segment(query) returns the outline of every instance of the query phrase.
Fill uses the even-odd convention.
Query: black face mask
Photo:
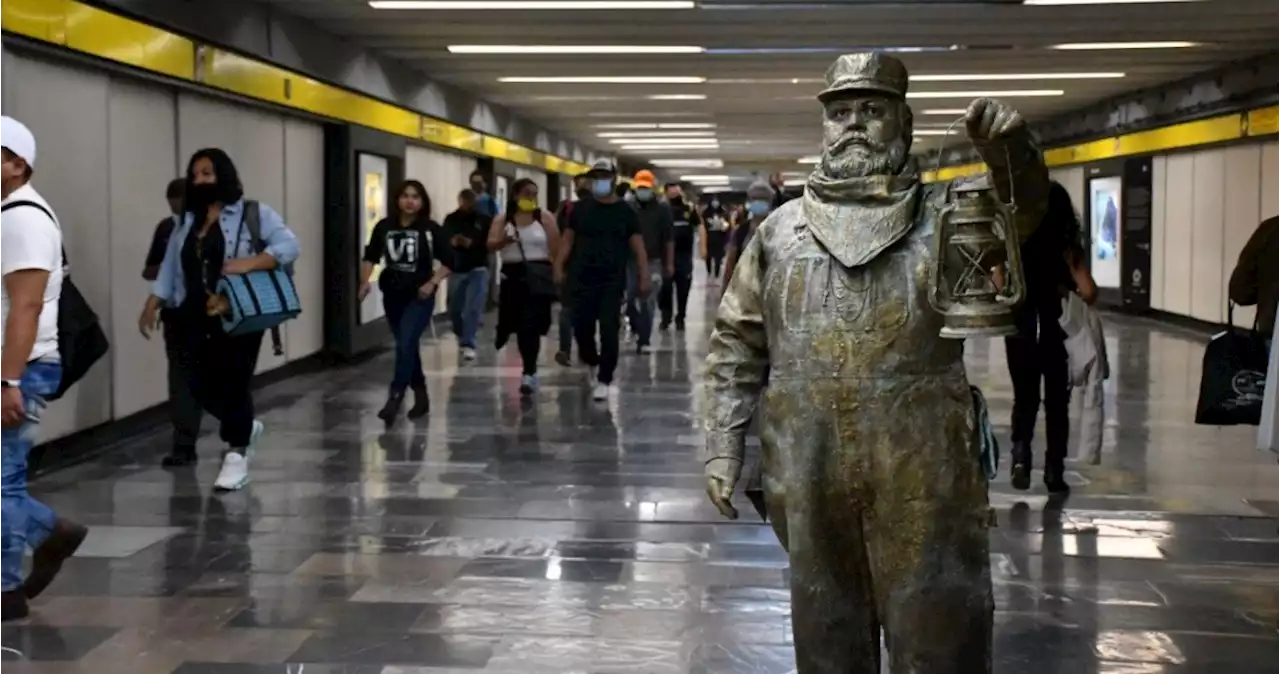
[[[218,200],[218,185],[206,183],[204,184],[192,184],[187,191],[185,205],[187,209],[198,217],[203,217],[209,207]]]
[[[683,204],[683,197],[679,195],[668,197],[668,202],[673,205],[679,206]]]
[[[472,182],[471,185],[472,190],[478,194],[484,192],[486,185],[482,182]]]
[[[590,189],[585,187],[577,190],[576,195],[581,199],[587,199],[591,197],[592,193]]]

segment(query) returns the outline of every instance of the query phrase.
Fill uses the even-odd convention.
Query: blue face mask
[[[766,200],[752,200],[747,203],[747,209],[750,214],[754,216],[758,216],[767,214],[770,211],[771,205],[770,201]]]
[[[638,201],[643,202],[648,202],[652,200],[654,195],[652,189],[640,188],[635,191],[635,196]]]
[[[606,178],[604,179],[597,179],[592,181],[592,192],[595,197],[600,198],[606,198],[614,193],[613,180]]]

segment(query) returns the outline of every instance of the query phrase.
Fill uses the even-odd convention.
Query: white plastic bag
[[[1276,417],[1280,417],[1280,347],[1280,321],[1276,321],[1276,325],[1271,331],[1271,355],[1267,362],[1267,384],[1262,390],[1262,422],[1258,424],[1258,449],[1280,454],[1280,428],[1276,428]]]

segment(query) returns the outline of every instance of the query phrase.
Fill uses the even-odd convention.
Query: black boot
[[[392,422],[397,415],[403,402],[403,392],[396,393],[394,392],[389,395],[388,399],[383,408],[379,411],[377,416],[384,421],[388,423]]]
[[[685,322],[683,318],[677,318],[675,323],[677,332],[685,332]]]
[[[7,622],[13,620],[19,620],[25,618],[29,615],[29,609],[26,596],[21,590],[16,589],[9,591],[4,591],[0,600],[0,620]]]
[[[1065,479],[1065,470],[1061,461],[1046,461],[1043,479],[1047,490],[1052,494],[1060,494],[1064,495],[1070,493],[1070,488]]]
[[[1030,444],[1024,441],[1013,442],[1012,455],[1012,461],[1010,470],[1012,487],[1017,490],[1024,491],[1030,488],[1031,466],[1031,451]]]
[[[424,385],[423,387],[414,389],[414,403],[407,413],[407,417],[411,419],[416,419],[426,415],[430,409],[429,395]]]

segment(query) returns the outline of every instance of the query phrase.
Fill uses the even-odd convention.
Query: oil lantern
[[[1017,205],[1005,206],[991,183],[990,173],[977,176],[956,180],[948,188],[947,202],[940,215],[934,242],[934,274],[930,305],[943,316],[944,327],[940,331],[940,337],[959,339],[973,337],[1010,335],[1016,332],[1014,311],[1025,297],[1025,283],[1020,257],[1020,245],[1013,216]],[[1003,268],[1003,283],[997,285],[995,268]]]

